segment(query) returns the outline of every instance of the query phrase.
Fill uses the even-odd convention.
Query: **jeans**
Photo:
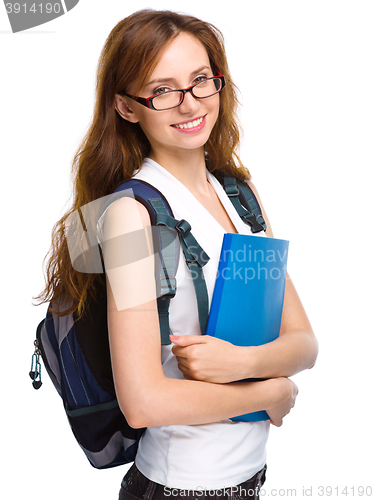
[[[167,499],[174,500],[221,500],[222,498],[226,500],[259,500],[259,491],[264,483],[266,478],[266,466],[250,479],[235,487],[225,488],[218,490],[199,490],[195,491],[189,490],[181,490],[174,488],[169,488],[154,482],[145,477],[133,464],[123,479],[119,496],[119,500],[163,500]]]

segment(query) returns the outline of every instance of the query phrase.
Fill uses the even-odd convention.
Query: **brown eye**
[[[159,87],[153,91],[153,95],[160,94],[164,93],[171,90],[170,88],[166,87]]]
[[[194,83],[199,83],[206,80],[208,77],[204,75],[205,76],[201,75],[203,76],[199,76],[195,78]]]

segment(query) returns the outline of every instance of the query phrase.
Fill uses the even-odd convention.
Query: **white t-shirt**
[[[147,428],[140,442],[135,462],[138,469],[150,480],[171,488],[198,490],[204,489],[213,490],[237,485],[250,478],[266,464],[266,443],[269,431],[269,421],[253,422],[234,422],[228,418],[219,422],[202,425],[176,425]],[[191,232],[210,258],[209,262],[203,267],[210,303],[214,287],[223,237],[225,230],[180,181],[153,160],[147,158],[134,179],[144,180],[160,191],[167,199],[177,220],[186,219],[191,226]],[[177,284],[177,293],[170,303],[169,315],[171,332],[176,335],[198,335],[200,332],[195,291],[182,251],[176,276]],[[238,232],[244,234],[252,234],[249,226],[242,221],[218,180],[207,171],[207,177],[217,194]],[[178,370],[176,358],[171,350],[172,345],[162,346],[162,364],[165,375],[171,378],[183,378],[183,374]]]

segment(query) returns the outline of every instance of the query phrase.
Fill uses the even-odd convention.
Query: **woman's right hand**
[[[283,421],[283,417],[287,415],[294,406],[295,404],[296,397],[298,393],[298,388],[296,384],[291,380],[285,377],[282,377],[272,380],[278,384],[277,395],[276,399],[271,407],[266,410],[270,418],[270,423],[278,427],[282,425]]]

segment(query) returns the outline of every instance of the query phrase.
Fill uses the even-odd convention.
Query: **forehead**
[[[199,67],[206,66],[210,67],[209,57],[205,48],[198,39],[191,35],[186,33],[180,33],[166,48],[161,55],[155,68],[150,77],[150,80],[159,78],[163,78],[183,76],[184,74],[189,75]]]

